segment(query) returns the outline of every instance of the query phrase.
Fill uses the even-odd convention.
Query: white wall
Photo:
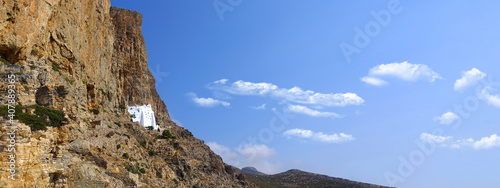
[[[152,126],[154,130],[156,130],[160,127],[156,124],[154,113],[150,104],[146,105],[138,106],[128,106],[128,111],[130,115],[135,115],[134,119],[133,117],[132,120],[134,122],[138,122],[145,127]]]

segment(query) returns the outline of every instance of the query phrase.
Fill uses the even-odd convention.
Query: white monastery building
[[[146,105],[138,106],[128,106],[128,111],[132,117],[132,121],[134,122],[138,122],[145,127],[147,127],[152,126],[153,130],[158,130],[160,126],[156,124],[154,113],[150,104]]]

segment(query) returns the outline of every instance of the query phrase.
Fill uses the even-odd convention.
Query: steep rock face
[[[118,91],[124,94],[120,100],[126,101],[126,105],[133,105],[152,104],[153,109],[156,113],[158,123],[163,124],[170,120],[166,106],[157,93],[155,86],[155,80],[147,65],[147,59],[146,46],[141,31],[142,19],[142,15],[137,12],[129,10],[111,7],[110,16],[115,29],[115,37],[113,58],[112,65],[112,71],[119,83]]]
[[[123,9],[111,8],[109,0],[84,0],[80,1],[52,0],[41,1],[33,0],[0,0],[0,56],[13,65],[0,64],[0,77],[5,78],[8,72],[16,74],[16,105],[27,106],[36,104],[65,112],[66,118],[62,127],[47,127],[47,130],[32,131],[28,125],[16,120],[16,180],[8,180],[8,172],[0,172],[0,187],[125,187],[134,185],[148,187],[249,187],[248,183],[240,175],[226,169],[230,168],[200,140],[196,139],[189,131],[176,125],[170,120],[166,106],[156,92],[154,78],[148,68],[146,48],[141,32],[142,15],[136,12]],[[151,104],[156,113],[156,118],[161,127],[170,131],[175,138],[164,138],[159,132],[145,130],[140,124],[131,122],[124,106]],[[9,129],[3,126],[0,130],[0,171],[7,171],[8,165],[6,160],[11,153],[7,151]],[[5,105],[7,100],[7,84],[3,81],[0,85],[0,105]],[[7,117],[0,117],[0,122],[5,126]]]

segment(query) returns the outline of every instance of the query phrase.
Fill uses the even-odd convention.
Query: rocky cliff
[[[154,78],[148,68],[146,46],[141,33],[142,15],[134,11],[110,7],[110,0],[84,0],[78,1],[56,0],[0,0],[0,61],[0,75],[2,79],[0,86],[0,107],[7,109],[8,84],[6,79],[10,73],[16,75],[16,95],[15,146],[15,180],[10,179],[8,157],[13,153],[8,151],[10,138],[8,134],[12,130],[5,126],[9,123],[5,110],[0,118],[2,125],[0,129],[0,187],[138,187],[249,187],[243,175],[236,173],[233,167],[227,165],[200,140],[196,139],[189,131],[176,125],[170,120],[166,106],[157,93]],[[157,121],[169,134],[147,130],[137,123],[131,122],[125,106],[152,104]]]

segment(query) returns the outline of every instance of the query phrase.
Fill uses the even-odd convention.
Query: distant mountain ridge
[[[264,173],[257,170],[256,168],[252,167],[245,167],[241,169],[241,171],[252,174],[259,175],[268,175]]]
[[[262,188],[302,188],[300,187],[309,188],[329,188],[333,187],[338,188],[342,188],[346,187],[351,188],[387,188],[389,187],[365,183],[348,180],[346,179],[331,177],[324,175],[307,172],[302,171],[297,169],[292,169],[285,172],[280,173],[271,175],[267,175],[259,171],[253,167],[246,167],[239,170],[244,174],[247,181],[252,183]]]

